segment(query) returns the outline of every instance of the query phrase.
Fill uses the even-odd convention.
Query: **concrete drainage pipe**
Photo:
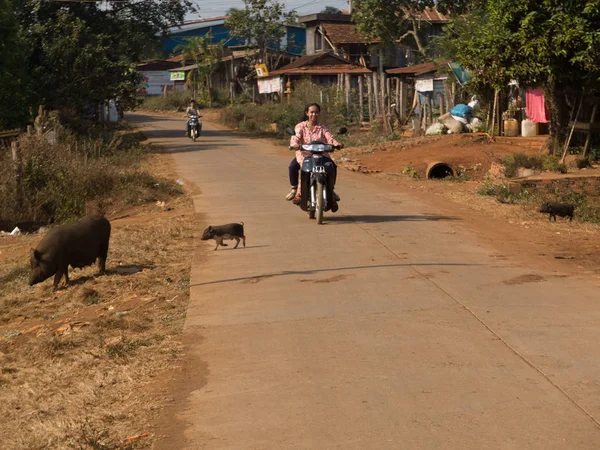
[[[428,165],[426,171],[426,179],[441,179],[445,178],[449,176],[453,176],[456,174],[451,166],[444,162],[439,161],[433,162]]]

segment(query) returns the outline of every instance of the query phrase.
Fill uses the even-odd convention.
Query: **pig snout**
[[[211,225],[209,227],[205,229],[202,235],[201,240],[208,240],[214,238],[215,235]]]
[[[30,274],[29,286],[32,286],[41,282],[42,282],[48,278],[43,272],[41,268],[35,268],[34,270],[33,268],[31,275]]]

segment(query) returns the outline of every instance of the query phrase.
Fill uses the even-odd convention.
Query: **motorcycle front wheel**
[[[324,201],[324,188],[323,184],[318,182],[316,186],[316,212],[315,210],[316,216],[317,224],[322,224],[323,217]]]
[[[191,131],[191,137],[193,142],[197,141],[196,140],[196,130],[193,128]]]

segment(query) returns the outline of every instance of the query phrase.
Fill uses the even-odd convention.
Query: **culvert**
[[[442,179],[451,176],[455,175],[454,171],[450,164],[440,161],[436,161],[438,162],[433,162],[428,165],[426,171],[426,179]]]

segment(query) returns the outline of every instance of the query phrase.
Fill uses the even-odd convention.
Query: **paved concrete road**
[[[442,216],[404,192],[394,192],[367,177],[342,171],[339,178],[340,212],[326,215],[326,224],[320,227],[283,199],[287,189],[287,165],[292,155],[264,141],[244,139],[206,124],[202,140],[194,144],[182,137],[183,121],[134,114],[131,118],[146,128],[153,141],[165,146],[175,159],[180,176],[202,189],[194,199],[196,211],[205,214],[205,225],[244,221],[248,247],[213,251],[213,242],[200,242],[192,273],[191,301],[185,326],[187,368],[176,410],[177,429],[157,448],[226,449],[600,449],[600,308],[597,283],[572,280],[518,266],[477,242],[457,218]]]

